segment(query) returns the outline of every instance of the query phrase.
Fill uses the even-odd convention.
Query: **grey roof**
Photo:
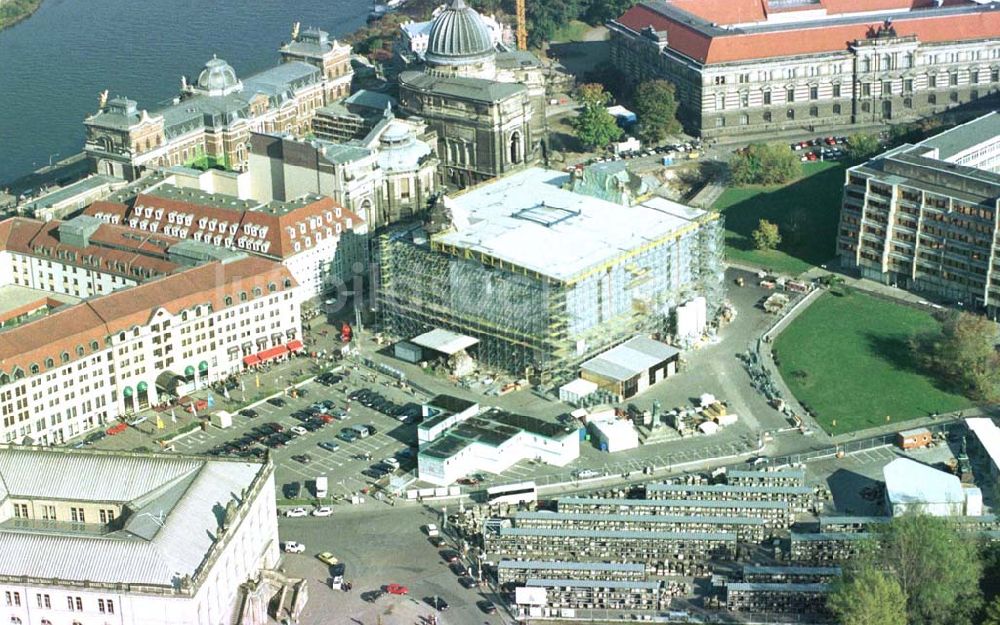
[[[760,470],[728,470],[726,474],[729,478],[756,478],[760,479],[781,478],[805,480],[805,471],[802,469],[783,469],[774,471]]]
[[[397,99],[389,95],[375,91],[362,89],[353,93],[342,101],[345,106],[352,106],[371,109],[375,111],[385,111],[388,105],[394,108],[398,105]]]
[[[850,525],[885,524],[892,520],[889,517],[863,516],[821,516],[817,519],[821,528],[826,526],[835,525]]]
[[[223,60],[213,56],[206,64],[199,76],[197,82],[198,87],[202,89],[211,91],[231,89],[237,86],[239,82],[234,69],[228,63]]]
[[[498,51],[495,58],[497,68],[510,69],[540,67],[541,64],[537,56],[528,51],[513,50],[509,51]]]
[[[419,453],[422,456],[445,459],[452,457],[473,443],[477,443],[494,447],[498,447],[524,431],[553,440],[564,440],[567,436],[576,436],[576,431],[560,424],[543,421],[532,417],[517,415],[494,408],[484,414],[466,419],[450,428],[438,439],[422,448]],[[419,427],[422,431],[428,431],[464,408],[423,421]],[[427,405],[438,406],[432,399]]]
[[[575,587],[579,588],[616,589],[653,590],[657,590],[660,586],[659,582],[627,581],[595,580],[551,579],[533,579],[526,580],[526,586],[531,587]]]
[[[983,142],[992,140],[1000,135],[1000,113],[994,111],[948,130],[922,141],[919,145],[931,147],[938,150],[938,159],[947,160],[964,151]]]
[[[451,0],[446,8],[434,18],[428,36],[428,43],[425,59],[429,65],[457,65],[473,63],[487,59],[495,53],[489,29],[476,11],[465,4],[464,0]]]
[[[673,507],[735,508],[762,509],[786,509],[790,506],[787,501],[751,501],[729,500],[682,500],[648,499],[594,498],[582,498],[571,497],[558,499],[559,505],[565,504],[600,505],[627,507],[633,507],[644,506],[668,508]]]
[[[632,378],[653,367],[678,356],[680,352],[675,348],[643,336],[635,336],[627,341],[583,363],[581,369],[605,378],[621,381],[625,381]]]
[[[674,484],[654,483],[645,485],[647,492],[676,492],[709,493],[757,494],[790,495],[807,495],[813,493],[813,488],[805,486],[787,486],[743,485],[719,484]]]
[[[123,506],[123,528],[105,533],[83,530],[34,526],[9,519],[0,525],[0,576],[42,578],[106,584],[138,584],[176,588],[182,576],[195,576],[219,539],[223,511],[231,500],[243,506],[243,493],[250,491],[258,477],[269,473],[270,465],[239,461],[210,460],[165,455],[0,447],[0,504],[6,499],[54,499],[112,503]]]
[[[97,190],[104,186],[109,186],[119,183],[124,184],[123,180],[103,174],[95,174],[46,194],[45,194],[26,204],[25,208],[29,210],[52,206],[81,194]]]
[[[502,536],[526,536],[595,538],[616,539],[651,539],[684,541],[703,540],[729,542],[737,542],[737,536],[732,533],[708,532],[677,532],[643,531],[628,530],[624,531],[613,531],[572,529],[520,528],[501,527],[498,533]]]
[[[299,34],[297,38],[281,47],[282,52],[287,52],[293,54],[298,54],[304,56],[319,57],[328,53],[333,50],[336,40],[331,41],[327,32],[317,28],[307,28]]]
[[[498,569],[541,570],[566,570],[589,571],[622,571],[645,572],[646,566],[641,563],[606,562],[553,561],[509,560],[501,560],[498,565]]]
[[[829,593],[832,587],[829,583],[755,583],[733,582],[727,584],[727,590],[732,591],[771,592],[804,593]]]
[[[401,73],[399,77],[400,83],[414,89],[441,96],[490,103],[500,102],[525,91],[527,87],[518,83],[509,83],[483,79],[457,76],[447,77],[438,76],[416,71],[407,71]]]
[[[830,567],[790,566],[769,566],[743,565],[743,572],[744,576],[754,574],[777,575],[824,575],[839,576],[843,573],[841,567],[836,566]]]
[[[324,141],[316,141],[317,145],[326,159],[332,163],[337,164],[343,164],[357,161],[372,155],[372,150],[359,145],[331,143]]]
[[[759,517],[740,517],[693,515],[654,515],[632,514],[615,514],[551,512],[535,512],[526,511],[515,513],[513,517],[515,521],[522,519],[528,520],[581,521],[605,521],[612,522],[623,521],[657,523],[690,523],[710,525],[766,525],[766,520]]]
[[[793,542],[799,541],[804,542],[845,541],[859,541],[871,538],[871,534],[867,532],[835,532],[813,533],[798,533],[794,532],[790,534],[790,540]]]

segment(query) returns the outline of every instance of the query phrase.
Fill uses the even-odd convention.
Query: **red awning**
[[[260,358],[256,355],[248,355],[243,358],[243,364],[246,366],[250,366],[260,363]]]
[[[297,339],[287,342],[286,346],[288,350],[294,352],[302,350],[304,347],[303,342]]]
[[[260,352],[256,356],[262,363],[278,357],[288,352],[288,349],[286,345],[279,345]]]

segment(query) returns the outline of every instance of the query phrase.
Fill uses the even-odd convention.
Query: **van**
[[[369,426],[365,425],[357,425],[352,427],[356,433],[357,431],[359,438],[364,438],[368,437],[371,433]]]
[[[325,476],[318,476],[315,481],[315,489],[317,498],[323,498],[327,497],[328,493],[328,478]]]

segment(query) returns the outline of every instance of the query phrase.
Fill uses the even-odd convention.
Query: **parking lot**
[[[286,442],[282,446],[271,449],[278,489],[288,498],[287,485],[297,482],[301,490],[300,499],[313,500],[313,482],[317,476],[328,476],[330,499],[357,493],[375,482],[375,473],[364,475],[385,458],[397,457],[401,466],[394,474],[404,476],[415,471],[415,450],[409,447],[416,442],[415,424],[401,424],[397,419],[367,407],[347,396],[359,389],[372,386],[364,373],[345,368],[342,382],[328,387],[315,381],[303,385],[304,396],[294,397],[282,396],[282,407],[264,401],[251,407],[257,416],[234,415],[232,427],[221,429],[213,426],[174,442],[175,449],[182,453],[224,452],[221,448],[250,434],[252,430],[274,423],[282,427]],[[315,429],[296,436],[290,432],[293,427],[302,427],[306,411],[312,404],[326,400],[332,401],[332,407],[322,412],[329,421],[314,417]],[[379,385],[377,390],[383,397],[397,405],[420,402],[422,398],[395,388]],[[343,429],[363,424],[374,426],[378,433],[349,442],[337,436]],[[266,440],[251,443],[242,453],[264,454]],[[320,447],[319,443],[331,443],[336,446],[333,451]]]
[[[398,506],[388,515],[384,504],[370,504],[362,506],[337,506],[331,518],[282,518],[279,523],[280,539],[301,542],[306,548],[302,554],[284,554],[281,566],[291,575],[307,579],[309,586],[309,601],[299,622],[313,624],[375,625],[380,620],[386,624],[418,624],[436,611],[429,604],[436,597],[448,603],[448,609],[438,613],[439,623],[461,625],[472,623],[494,625],[505,622],[500,614],[489,616],[477,603],[491,600],[480,588],[464,588],[441,554],[441,550],[459,547],[449,537],[441,548],[434,548],[421,528],[428,523],[440,523],[440,513],[424,506]],[[345,565],[345,579],[353,584],[350,592],[329,587],[329,568],[317,559],[316,554],[329,551]],[[372,600],[373,594],[391,583],[406,587],[407,595],[385,593]],[[476,563],[465,561],[467,568]]]

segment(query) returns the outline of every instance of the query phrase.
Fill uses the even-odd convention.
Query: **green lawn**
[[[729,188],[720,197],[713,207],[725,214],[727,255],[730,260],[772,269],[782,273],[797,275],[813,267],[828,262],[834,255],[836,234],[844,176],[845,164],[833,162],[813,162],[803,164],[803,177],[785,186],[765,187]],[[771,251],[754,250],[751,234],[762,218],[778,224],[783,240],[778,249]]]
[[[572,20],[557,29],[552,35],[551,42],[576,42],[583,41],[584,36],[592,27],[584,22],[577,20]]]
[[[819,422],[828,433],[836,434],[887,424],[886,415],[894,422],[963,409],[972,405],[967,398],[941,389],[933,381],[914,369],[907,342],[914,333],[933,329],[938,322],[928,313],[859,292],[853,292],[847,295],[824,294],[779,335],[774,345],[781,375],[797,399],[815,413]]]

